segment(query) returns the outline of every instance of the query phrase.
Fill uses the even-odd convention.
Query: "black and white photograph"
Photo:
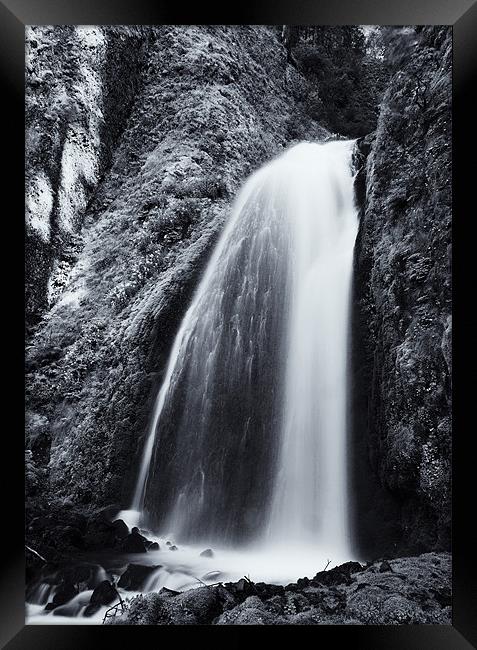
[[[25,615],[26,625],[335,625],[452,625],[452,110],[453,34],[451,25],[120,25],[25,25]]]

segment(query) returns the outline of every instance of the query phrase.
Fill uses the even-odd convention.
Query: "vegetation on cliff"
[[[403,39],[396,39],[395,32],[383,34],[384,43],[390,50],[388,60],[392,76],[382,102],[376,133],[361,142],[361,150],[366,160],[360,179],[361,221],[356,245],[354,346],[356,351],[354,372],[357,497],[359,504],[356,520],[364,548],[386,547],[391,553],[418,552],[431,548],[450,548],[451,405],[451,71],[452,37],[448,27],[426,27],[405,31]]]

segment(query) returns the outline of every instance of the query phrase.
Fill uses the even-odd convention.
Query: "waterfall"
[[[231,544],[261,538],[278,543],[291,539],[339,549],[345,554],[349,549],[346,440],[348,323],[353,250],[358,224],[354,203],[351,158],[354,141],[336,141],[323,144],[304,142],[290,148],[252,175],[240,191],[229,219],[175,339],[146,439],[132,508],[150,528],[173,534],[177,540],[217,542]]]

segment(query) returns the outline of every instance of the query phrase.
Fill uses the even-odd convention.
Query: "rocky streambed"
[[[123,615],[109,619],[109,624],[187,624],[250,625],[303,624],[451,624],[450,555],[446,553],[431,553],[415,557],[378,561],[366,566],[353,562],[346,563],[328,571],[321,571],[310,579],[306,577],[285,586],[253,582],[244,578],[237,582],[205,586],[179,593],[164,589],[159,592],[142,595],[134,599]]]
[[[29,580],[27,588],[27,619],[29,623],[61,623],[175,625],[206,624],[232,625],[331,624],[451,624],[451,557],[449,553],[435,553],[363,563],[350,561],[286,583],[286,571],[267,582],[258,580],[265,574],[257,569],[263,561],[252,563],[250,552],[234,553],[232,564],[225,553],[206,548],[187,549],[168,540],[149,539],[136,528],[130,530],[120,519],[109,523],[104,515],[90,521],[83,538],[83,549],[63,560],[60,553],[50,560],[28,549]],[[316,557],[316,567],[322,567],[321,558]],[[236,580],[242,567],[246,575]]]

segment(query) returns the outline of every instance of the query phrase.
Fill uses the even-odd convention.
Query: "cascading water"
[[[347,368],[349,301],[354,243],[358,225],[354,201],[351,158],[354,141],[336,141],[324,144],[302,143],[294,146],[253,174],[241,190],[230,218],[175,339],[146,440],[132,511],[141,513],[143,524],[187,542],[212,542],[231,545],[259,538],[267,544],[301,543],[332,550],[345,559],[352,558],[348,527],[346,456]]]

